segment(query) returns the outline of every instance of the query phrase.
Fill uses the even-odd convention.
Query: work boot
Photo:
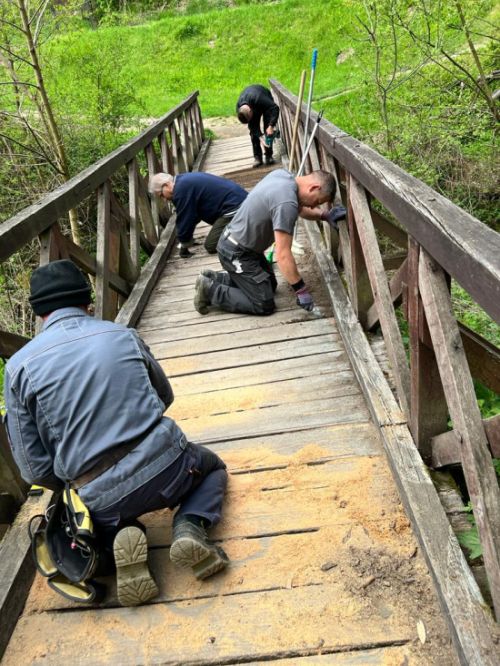
[[[210,269],[204,269],[201,271],[201,275],[211,280],[216,281],[218,277],[218,272]]]
[[[255,158],[253,164],[252,163],[252,168],[257,168],[261,166],[262,166],[263,163],[261,158]]]
[[[208,293],[213,281],[202,274],[198,276],[195,285],[194,307],[200,314],[204,315],[208,313],[208,307],[211,303]]]
[[[181,245],[179,249],[179,256],[182,258],[189,258],[195,256],[195,254],[190,251],[187,247]]]
[[[275,159],[271,156],[266,156],[265,161],[266,165],[271,165],[275,164]]]
[[[113,550],[116,567],[117,595],[119,603],[123,606],[134,606],[143,603],[158,595],[158,588],[150,573],[147,561],[147,542],[145,533],[137,527],[132,526],[121,529],[115,537],[113,544]]]
[[[205,528],[201,524],[197,524],[190,518],[183,516],[174,521],[173,532],[173,540],[170,549],[170,559],[175,565],[185,568],[191,568],[196,578],[202,580],[224,569],[230,561],[223,549],[209,542],[207,536]]]
[[[220,282],[218,283],[229,285],[230,281],[229,275],[227,271],[216,271],[209,269],[203,269],[200,274],[204,276],[215,282]]]

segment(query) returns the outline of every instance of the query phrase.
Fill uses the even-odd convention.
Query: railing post
[[[409,424],[412,435],[422,457],[426,462],[430,462],[431,454],[431,438],[447,430],[448,410],[440,376],[433,349],[424,343],[424,338],[428,337],[427,322],[420,295],[419,286],[419,265],[420,247],[410,236],[408,252],[408,301],[407,305],[409,333],[411,386],[410,393],[410,417]]]
[[[194,161],[192,148],[191,139],[188,129],[188,126],[185,113],[178,116],[179,130],[183,137],[183,142],[185,154],[186,164],[188,172],[190,170]]]
[[[148,172],[149,178],[157,172],[156,168],[156,164],[157,160],[153,145],[151,142],[145,149],[148,168]],[[156,228],[158,237],[161,235],[161,228],[160,224],[159,211],[158,198],[155,196],[151,196],[150,200],[152,217],[155,228]]]
[[[134,157],[127,165],[128,173],[129,195],[130,238],[129,240],[130,246],[130,252],[132,260],[136,269],[140,270],[140,229],[138,203],[138,171],[136,159]]]
[[[351,285],[350,296],[353,308],[362,326],[366,326],[366,316],[369,308],[373,302],[373,295],[367,270],[365,259],[363,254],[354,214],[350,199],[350,182],[348,178],[347,183],[347,206],[349,237],[350,247],[351,252],[350,263],[352,284]]]
[[[98,205],[97,214],[97,239],[96,262],[95,314],[97,318],[104,319],[112,319],[110,312],[109,285],[109,260],[110,238],[110,190],[109,181],[107,181],[98,188],[97,195],[97,201]]]

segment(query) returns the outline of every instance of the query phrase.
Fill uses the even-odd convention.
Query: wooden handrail
[[[0,225],[0,263],[29,242],[90,195],[119,169],[124,166],[155,139],[177,118],[196,101],[199,91],[195,91],[179,104],[139,135],[92,165],[62,185],[43,197],[40,201],[24,209]]]
[[[334,176],[348,216],[333,237],[330,227],[308,223],[305,228],[329,291],[338,328],[380,434],[404,503],[433,574],[463,663],[493,664],[492,629],[456,539],[445,536],[452,531],[423,461],[452,461],[462,466],[483,550],[483,557],[495,613],[500,619],[500,494],[490,454],[498,449],[498,420],[484,428],[474,390],[472,376],[497,389],[500,351],[458,323],[451,303],[450,278],[454,278],[496,321],[500,323],[500,235],[367,146],[325,120],[320,124],[306,160],[306,172],[322,167]],[[362,332],[380,324],[399,404],[395,403],[390,389]],[[280,124],[285,148],[290,144],[292,121],[296,116],[297,98],[275,81],[271,81],[272,92],[280,106]],[[394,261],[383,255],[376,230],[387,236],[397,246],[408,250]],[[402,303],[402,313],[407,321],[409,336],[407,356],[394,305]],[[396,225],[376,211],[377,201],[396,219]],[[302,104],[298,133],[303,135],[306,111]],[[449,563],[460,576],[450,586]],[[349,294],[347,298],[335,260],[342,269]],[[449,418],[455,427],[452,435],[446,433]],[[471,641],[470,621],[476,635]],[[389,277],[386,271],[397,269]],[[313,112],[311,122],[318,118]]]
[[[397,218],[400,224],[484,309],[494,320],[500,323],[500,235],[432,189],[366,145],[338,128],[326,120],[322,120],[317,131],[318,141],[360,183]],[[272,79],[271,86],[281,105],[285,105],[294,111],[298,98]],[[306,111],[304,104],[301,111],[301,122],[305,123]],[[316,121],[317,114],[312,112],[310,121]]]

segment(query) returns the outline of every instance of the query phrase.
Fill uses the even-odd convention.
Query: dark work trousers
[[[211,304],[229,312],[254,314],[259,315],[270,315],[275,311],[274,294],[277,286],[277,282],[272,266],[266,259],[264,255],[248,250],[236,245],[223,234],[219,240],[217,249],[221,265],[228,273],[219,273],[217,279],[213,283],[209,292]]]
[[[189,443],[181,455],[167,468],[151,480],[110,507],[101,511],[92,512],[92,519],[99,537],[104,547],[109,549],[118,530],[125,526],[134,525],[143,527],[134,520],[144,513],[165,508],[173,509],[178,506],[177,515],[193,515],[203,518],[211,527],[220,521],[222,504],[227,482],[226,464],[213,452],[204,446]]]
[[[214,223],[211,228],[205,240],[204,246],[206,251],[211,254],[215,254],[217,251],[217,245],[221,234],[226,226],[233,218],[233,213],[232,215],[219,217]]]
[[[273,113],[271,109],[260,112],[253,109],[253,115],[248,125],[255,159],[262,161],[263,153],[260,138],[269,126]],[[265,152],[266,158],[272,157],[273,151],[272,146],[265,148]],[[263,119],[263,133],[260,124],[261,118]]]

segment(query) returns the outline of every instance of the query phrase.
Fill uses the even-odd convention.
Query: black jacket
[[[279,108],[274,101],[270,91],[262,85],[254,84],[244,89],[241,93],[236,106],[236,111],[238,114],[239,108],[246,103],[253,111],[254,115],[253,121],[257,115],[259,119],[264,113],[266,116],[267,125],[275,126],[277,122],[279,113]]]

